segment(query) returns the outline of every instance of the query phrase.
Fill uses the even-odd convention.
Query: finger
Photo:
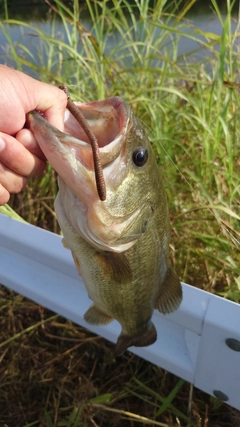
[[[0,206],[4,205],[4,204],[8,203],[8,202],[10,198],[10,194],[0,183]]]
[[[0,162],[8,168],[15,173],[27,177],[31,177],[40,175],[43,171],[45,167],[46,162],[40,159],[36,156],[32,154],[20,143],[14,138],[6,134],[0,133]]]
[[[0,104],[0,127],[1,131],[13,135],[17,133],[24,126],[26,113],[32,110],[36,109],[46,113],[46,117],[49,121],[52,124],[61,130],[63,130],[63,118],[67,103],[67,96],[63,91],[49,84],[38,81],[21,72],[2,65],[0,65],[0,72],[1,76],[0,81],[0,90],[2,102]]]
[[[23,129],[17,133],[15,137],[17,141],[18,141],[29,151],[36,156],[43,160],[46,160],[45,156],[42,151],[35,138],[31,131],[28,129]]]
[[[46,118],[50,123],[61,131],[65,130],[64,129],[64,114],[66,109],[67,103],[67,97],[64,91],[55,87],[51,87],[51,96],[49,96],[49,88],[50,86],[46,84],[45,86],[45,90],[41,89],[41,97],[38,102],[36,109],[43,111]]]
[[[4,164],[0,163],[0,182],[2,187],[9,193],[17,193],[19,192],[26,186],[27,182],[27,178],[19,175],[8,169]]]

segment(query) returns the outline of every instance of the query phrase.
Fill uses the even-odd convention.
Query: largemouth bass
[[[156,330],[151,320],[154,308],[165,314],[177,310],[182,298],[182,291],[179,279],[170,266],[169,253],[170,226],[166,196],[154,155],[144,129],[128,105],[120,97],[113,97],[105,100],[88,103],[75,103],[82,112],[98,141],[101,161],[106,187],[106,201],[100,201],[97,193],[91,147],[87,137],[72,115],[67,110],[65,122],[65,134],[48,123],[37,111],[28,112],[27,119],[29,127],[49,162],[58,173],[59,191],[55,201],[56,215],[64,237],[64,245],[71,250],[75,264],[82,278],[93,305],[86,311],[84,318],[89,324],[104,325],[115,319],[122,325],[122,331],[117,341],[115,354],[119,355],[130,346],[146,346],[155,342],[157,338]]]

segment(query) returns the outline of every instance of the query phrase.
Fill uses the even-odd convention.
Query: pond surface
[[[10,41],[16,45],[20,43],[32,52],[33,57],[37,48],[39,52],[40,41],[35,33],[33,28],[40,29],[45,33],[51,34],[52,29],[51,18],[52,12],[44,0],[28,0],[8,1],[8,5],[4,8],[4,1],[0,0],[0,16],[2,19],[3,27],[0,31],[0,63],[14,66],[14,61],[11,54]],[[198,0],[188,13],[187,17],[188,21],[195,27],[203,31],[220,35],[222,31],[222,26],[218,18],[209,4],[212,3],[208,0]],[[201,44],[186,36],[190,31],[189,27],[185,29],[186,37],[182,37],[179,43],[178,56],[181,56],[198,49]],[[81,21],[87,29],[91,30],[91,21],[86,7],[85,2],[80,2],[81,14]],[[31,24],[33,29],[32,31],[22,26],[12,24],[8,25],[4,24],[4,19],[6,16],[10,19],[16,19]],[[57,36],[66,41],[65,31],[62,22],[57,19],[55,25],[54,37]],[[217,2],[222,12],[223,20],[226,12],[226,0]],[[202,50],[200,55],[205,56],[210,55],[206,50]],[[21,47],[18,51],[19,56],[25,53]],[[235,31],[237,19],[232,26],[232,31]],[[115,39],[114,43],[118,43],[118,35],[115,35]],[[235,10],[233,14],[237,17],[238,10]],[[70,8],[71,2],[67,1],[66,4]],[[36,54],[36,65],[39,65],[38,60]],[[198,38],[201,42],[201,37]]]
[[[9,18],[35,22],[44,20],[48,19],[50,9],[45,0],[0,0],[0,18],[5,19],[7,14]],[[209,17],[213,15],[213,8],[210,0],[196,0],[196,3],[194,4],[189,12],[188,17],[194,16],[201,20],[201,17],[209,16]],[[217,3],[222,13],[226,13],[226,8],[227,0],[217,0]],[[86,18],[88,17],[87,8],[85,2],[80,0],[79,3],[82,12]],[[73,1],[69,0],[62,0],[63,4],[70,8]],[[235,2],[234,12],[237,17],[238,9],[238,2]],[[178,0],[178,3],[182,5],[184,4],[184,0]],[[152,6],[157,1],[151,1],[148,3]],[[127,2],[134,5],[134,0],[130,1]],[[50,3],[54,4],[54,0],[51,0]],[[107,4],[111,4],[110,0]]]

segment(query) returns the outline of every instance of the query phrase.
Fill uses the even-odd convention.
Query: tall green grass
[[[135,1],[131,5],[126,1],[85,1],[89,19],[86,29],[80,18],[85,10],[79,7],[79,2],[75,0],[70,8],[58,0],[51,6],[53,11],[51,33],[44,33],[42,29],[24,22],[7,19],[0,24],[10,45],[10,54],[16,68],[25,70],[43,80],[56,85],[64,83],[68,85],[75,100],[90,101],[116,95],[124,97],[132,106],[145,125],[154,148],[167,190],[173,229],[172,254],[176,269],[183,280],[211,291],[215,291],[236,301],[240,300],[239,283],[240,279],[239,256],[240,229],[239,224],[239,99],[238,68],[239,49],[238,42],[238,27],[233,31],[232,2],[227,1],[227,15],[223,18],[215,0],[211,3],[222,27],[222,34],[205,33],[193,27],[185,16],[195,1],[177,2],[156,1],[152,9],[147,1]],[[13,197],[13,206],[25,219],[58,232],[51,201],[56,193],[55,176],[49,167],[46,174],[40,181],[32,181],[24,195]],[[33,42],[38,38],[37,58],[24,43],[24,37],[17,44],[9,39],[8,25],[19,25],[23,31],[34,33]],[[179,55],[179,39],[186,37],[199,42],[199,49],[185,55]],[[58,33],[57,24],[59,18],[64,26],[63,34]],[[202,51],[209,53],[197,62]],[[48,209],[47,217],[45,213],[46,204]]]
[[[147,0],[124,1],[86,1],[83,7],[75,0],[69,6],[59,0],[51,1],[51,30],[47,34],[38,26],[8,18],[5,1],[6,19],[0,22],[0,29],[5,34],[10,54],[0,59],[42,80],[56,85],[67,84],[74,99],[88,102],[117,94],[126,99],[142,121],[151,140],[167,192],[172,230],[171,254],[176,270],[183,281],[240,302],[240,183],[239,134],[240,130],[239,103],[239,24],[235,25],[232,12],[233,2],[226,0],[227,16],[222,16],[216,1],[212,0],[212,7],[222,26],[221,36],[210,32],[204,33],[195,27],[186,19],[195,1],[183,2],[156,0],[152,8]],[[133,425],[134,421],[146,425],[187,425],[187,387],[159,369],[148,366],[142,361],[123,355],[124,369],[120,370],[106,345],[96,343],[97,338],[89,338],[96,359],[92,360],[88,352],[85,333],[73,326],[59,321],[37,332],[34,337],[34,343],[25,341],[21,347],[11,341],[11,353],[18,355],[9,361],[11,368],[4,368],[3,378],[7,370],[13,375],[9,394],[15,402],[16,392],[19,397],[22,390],[16,388],[15,379],[22,382],[22,388],[29,380],[32,389],[42,393],[39,399],[44,406],[44,416],[29,398],[24,397],[25,404],[34,415],[24,414],[25,425],[87,425]],[[55,172],[49,166],[42,177],[30,181],[25,191],[11,198],[11,207],[27,221],[59,233],[53,205],[57,189]],[[3,304],[2,313],[10,314],[9,325],[6,316],[2,316],[3,329],[22,336],[24,330],[31,334],[31,326],[24,326],[26,312],[38,317],[31,304],[23,301],[22,297],[6,298],[0,299]],[[195,394],[194,425],[211,427],[215,421],[215,406],[210,401],[206,408]],[[35,54],[23,35],[18,43],[11,40],[8,28],[16,24],[24,32],[33,34],[32,43],[38,38],[39,44]],[[179,42],[184,36],[198,42],[199,48],[185,55],[179,55]],[[70,350],[65,347],[77,338],[85,350],[79,355],[74,346]],[[21,362],[29,367],[29,377],[23,379],[18,366]],[[84,27],[82,18],[88,9],[89,22]],[[57,341],[56,356],[50,357],[46,342],[53,353]],[[224,425],[224,415],[219,415],[219,425]],[[58,20],[63,24],[62,34],[58,30]],[[78,375],[83,370],[88,373],[79,380]],[[10,208],[6,206],[0,209],[8,214]],[[137,398],[138,406],[133,411],[134,403]],[[137,410],[145,415],[140,416]]]

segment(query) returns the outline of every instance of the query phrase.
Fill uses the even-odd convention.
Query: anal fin
[[[110,316],[100,310],[93,304],[86,312],[84,315],[84,319],[87,323],[95,325],[106,325],[112,322],[114,319]]]
[[[159,291],[159,294],[155,302],[155,308],[159,310],[161,313],[165,314],[170,313],[176,310],[179,306],[182,300],[182,289],[180,281],[176,273],[170,268],[168,268],[166,275],[162,284]]]

